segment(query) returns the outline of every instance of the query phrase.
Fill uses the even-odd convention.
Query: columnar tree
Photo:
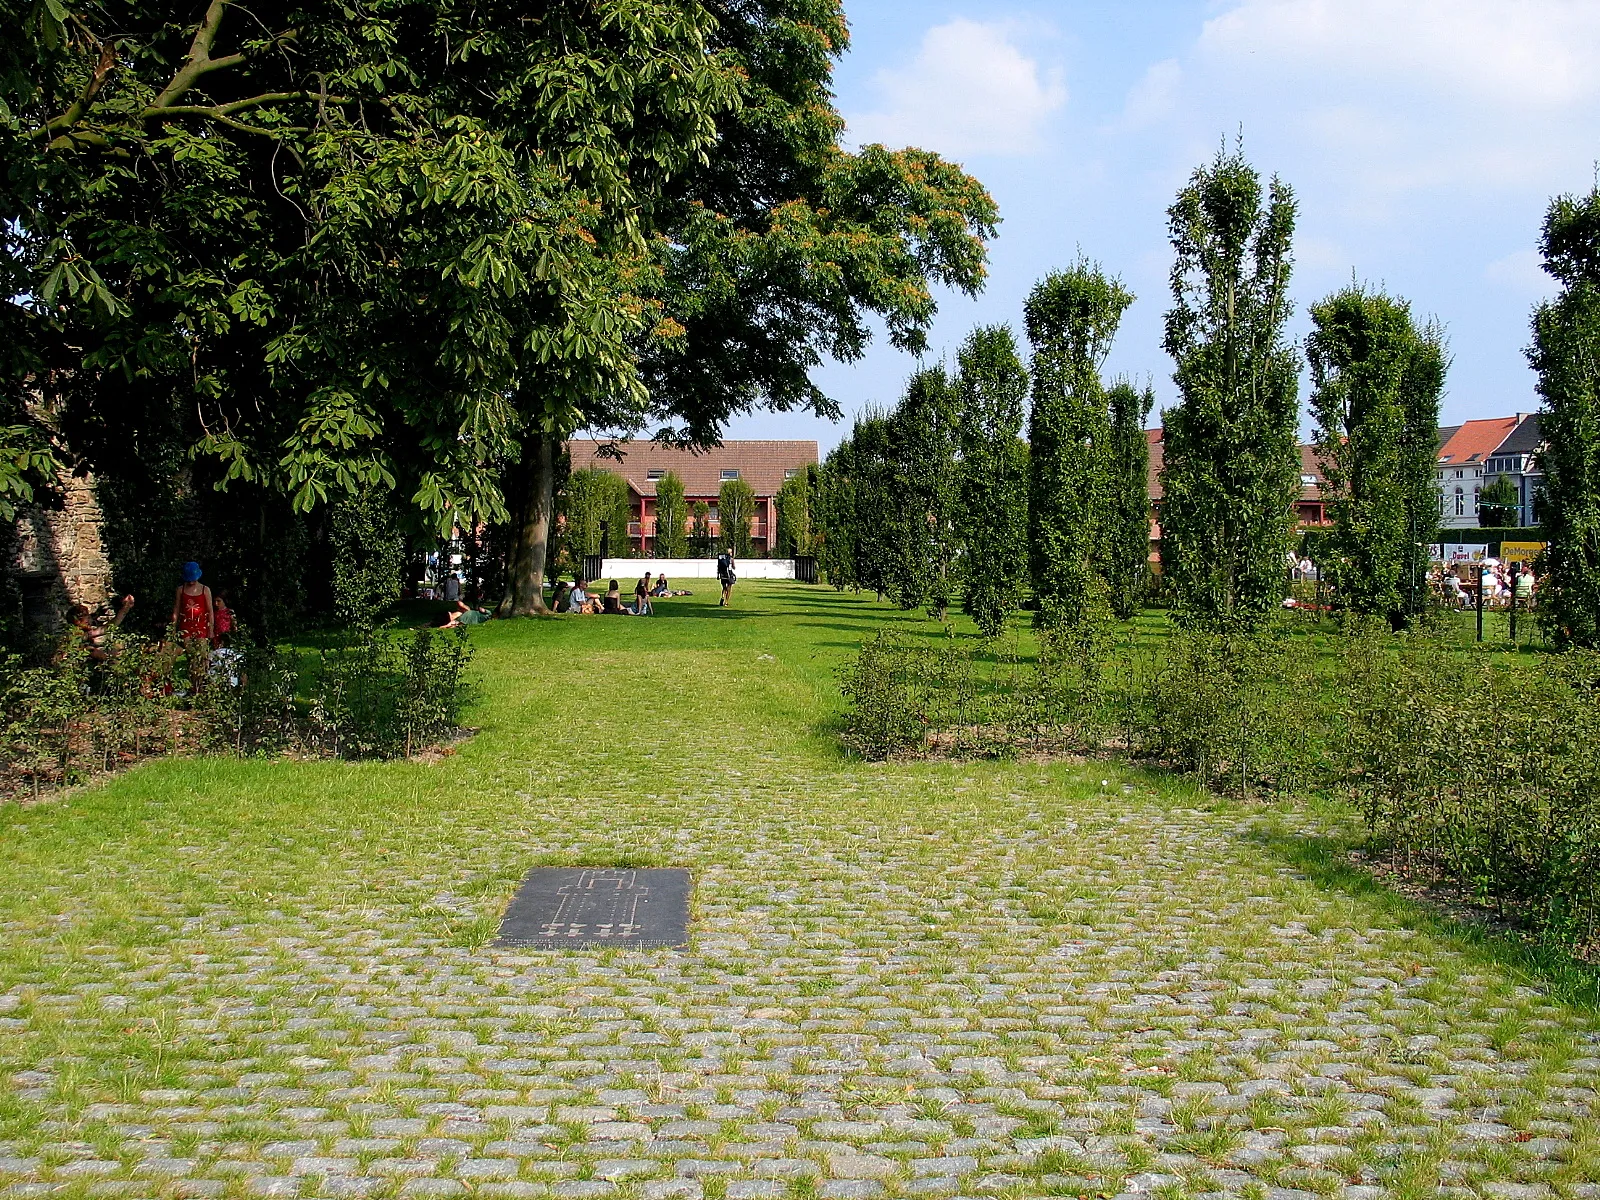
[[[1110,413],[1110,445],[1106,501],[1102,520],[1103,530],[1101,562],[1111,608],[1118,620],[1129,620],[1137,613],[1149,566],[1150,536],[1149,443],[1144,426],[1154,402],[1153,389],[1147,385],[1142,391],[1125,379],[1117,381],[1107,394]]]
[[[1170,238],[1176,255],[1171,277],[1174,305],[1166,317],[1165,348],[1175,361],[1180,403],[1165,413],[1161,559],[1180,622],[1217,630],[1249,630],[1260,626],[1280,604],[1299,488],[1297,358],[1283,331],[1291,309],[1288,293],[1295,206],[1290,188],[1274,178],[1265,190],[1258,174],[1239,153],[1220,152],[1211,165],[1197,169],[1169,211]]]
[[[957,501],[956,480],[957,424],[956,396],[943,365],[918,370],[908,381],[904,395],[889,421],[890,447],[893,458],[893,502],[889,508],[891,519],[884,531],[890,544],[887,581],[889,594],[902,608],[927,607],[931,615],[943,620],[954,591],[957,553],[955,522]]]
[[[856,566],[855,487],[855,448],[853,438],[845,438],[829,453],[820,469],[814,499],[814,518],[819,564],[829,583],[839,590],[860,587]]]
[[[713,540],[711,530],[710,505],[704,501],[698,500],[693,503],[691,511],[691,523],[692,527],[691,544],[694,554],[699,557],[709,556]]]
[[[558,499],[569,557],[577,567],[584,556],[606,553],[613,557],[627,557],[629,553],[628,527],[632,517],[632,505],[627,483],[621,476],[598,467],[586,467],[571,473],[562,495]]]
[[[732,552],[738,559],[752,555],[752,525],[755,515],[756,497],[750,485],[742,479],[725,480],[721,485],[718,500],[720,543],[722,548]]]
[[[784,480],[776,494],[778,532],[771,545],[777,554],[783,556],[798,556],[811,554],[813,545],[811,503],[811,490],[809,472],[802,471]]]
[[[658,557],[679,558],[686,556],[688,545],[687,519],[688,515],[683,481],[674,472],[668,471],[657,481],[656,498],[655,553]]]
[[[1082,260],[1070,270],[1049,275],[1035,286],[1025,306],[1026,331],[1033,346],[1032,407],[1029,428],[1029,550],[1038,621],[1045,628],[1063,628],[1093,621],[1105,602],[1105,587],[1098,570],[1109,478],[1110,422],[1099,372],[1122,316],[1134,297],[1096,265]]]
[[[1305,343],[1314,387],[1310,405],[1318,424],[1317,441],[1333,523],[1326,567],[1343,602],[1354,611],[1385,617],[1398,629],[1419,610],[1425,596],[1426,550],[1438,525],[1434,481],[1438,409],[1443,380],[1443,351],[1437,329],[1418,329],[1405,302],[1353,285],[1311,307],[1314,330]]]
[[[956,526],[963,554],[962,577],[964,608],[985,636],[998,637],[1017,604],[1017,595],[1028,568],[1028,459],[1021,438],[1028,379],[1011,330],[1007,325],[975,328],[958,353],[957,398],[960,454]]]
[[[1547,544],[1540,595],[1540,621],[1557,646],[1600,647],[1600,191],[1599,187],[1582,196],[1563,196],[1552,202],[1543,227],[1542,248],[1545,270],[1562,285],[1560,295],[1538,307],[1533,318],[1534,339],[1529,355],[1544,403],[1539,422],[1544,446],[1537,458],[1545,476],[1540,518]]]

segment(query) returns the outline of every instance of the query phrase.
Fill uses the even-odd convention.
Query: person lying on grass
[[[493,618],[489,609],[475,609],[470,607],[463,601],[457,601],[453,609],[439,615],[434,624],[439,628],[459,628],[482,624]]]

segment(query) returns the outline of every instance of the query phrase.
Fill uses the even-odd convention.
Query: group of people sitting
[[[624,604],[618,579],[609,580],[609,587],[603,594],[589,588],[582,576],[575,576],[572,585],[557,579],[550,609],[556,613],[573,613],[581,615],[653,615],[652,599],[692,595],[686,591],[672,589],[665,573],[654,577],[648,572],[635,583],[632,604]]]
[[[1443,569],[1436,566],[1429,574],[1430,584],[1447,605],[1458,608],[1471,608],[1477,603],[1477,592],[1481,587],[1484,606],[1490,608],[1508,607],[1514,600],[1520,607],[1533,603],[1537,595],[1538,581],[1530,565],[1523,563],[1505,564],[1496,559],[1486,559],[1482,563],[1464,564]]]

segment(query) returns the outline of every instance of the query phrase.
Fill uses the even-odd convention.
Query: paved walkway
[[[34,908],[4,922],[11,975],[0,987],[0,1116],[33,1113],[40,1123],[0,1146],[0,1195],[129,1196],[829,1198],[1230,1193],[1258,1197],[1600,1197],[1596,1025],[1426,935],[1382,921],[1371,906],[1297,876],[1238,814],[1204,811],[1180,789],[1060,766],[873,767],[780,757],[758,745],[744,761],[675,766],[675,786],[652,795],[652,773],[610,780],[605,804],[561,798],[553,780],[501,755],[398,775],[394,814],[339,809],[313,841],[250,842],[266,859],[245,868],[248,822],[204,845],[172,842],[159,868],[109,845],[86,855],[77,874],[40,866]],[[532,845],[553,861],[631,857],[696,869],[696,937],[691,951],[511,953],[480,946]],[[68,879],[128,885],[86,912]],[[440,812],[443,794],[483,793],[483,805]],[[521,799],[523,815],[508,828],[498,806]],[[426,772],[460,771],[442,794]]]

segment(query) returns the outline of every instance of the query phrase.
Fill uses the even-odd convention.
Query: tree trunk
[[[514,525],[506,595],[501,605],[501,616],[547,615],[549,611],[544,602],[544,577],[553,508],[554,470],[554,440],[546,434],[531,436],[525,448],[524,461],[517,465],[524,487],[518,489],[524,500],[513,513]]]

